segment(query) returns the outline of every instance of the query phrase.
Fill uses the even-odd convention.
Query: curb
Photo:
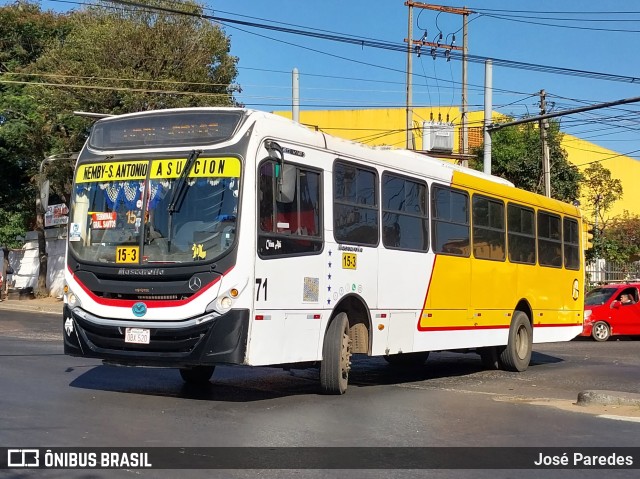
[[[606,405],[633,405],[640,406],[640,394],[636,393],[604,390],[587,390],[579,393],[576,404],[580,406],[586,406],[595,404]]]

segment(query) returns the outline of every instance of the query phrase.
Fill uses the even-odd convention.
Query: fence
[[[640,281],[640,262],[626,263],[608,261],[601,259],[586,264],[585,268],[587,288],[589,288],[598,284],[634,281]]]

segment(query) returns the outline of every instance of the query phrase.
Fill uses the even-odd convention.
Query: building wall
[[[332,135],[374,146],[390,146],[403,149],[406,144],[406,110],[401,108],[394,109],[334,110],[300,111],[300,122],[312,128],[316,128]],[[612,177],[622,180],[623,196],[613,206],[606,216],[611,217],[620,215],[626,210],[633,214],[640,214],[640,190],[635,184],[640,176],[640,161],[631,158],[570,135],[565,134],[562,145],[568,154],[568,160],[583,170],[590,162],[616,156],[601,163],[612,172]],[[442,108],[414,108],[413,122],[415,130],[416,149],[423,150],[422,133],[422,123],[431,119],[454,122],[455,126],[454,131],[454,153],[461,152],[461,139],[459,133],[461,113],[459,108],[440,107]],[[484,114],[483,110],[468,112],[469,150],[483,144],[483,134],[482,129]],[[278,115],[291,118],[291,111],[275,111]],[[493,112],[493,118],[500,117],[499,113]],[[586,204],[583,198],[582,205]]]
[[[615,202],[605,216],[609,218],[623,214],[625,210],[632,214],[640,215],[640,188],[637,187],[637,183],[640,178],[640,161],[631,158],[614,151],[599,146],[571,135],[565,134],[561,145],[567,152],[570,161],[582,171],[595,161],[600,161],[603,167],[611,171],[612,178],[618,179],[622,182],[623,191],[622,198]]]
[[[37,232],[33,231],[26,234],[25,242],[22,248],[9,250],[8,261],[14,272],[10,279],[9,287],[19,289],[30,287],[37,291],[39,268]],[[64,280],[64,269],[66,245],[66,228],[54,228],[45,230],[46,244],[48,258],[46,284],[48,295],[58,297],[63,294]],[[4,254],[0,249],[0,260]]]

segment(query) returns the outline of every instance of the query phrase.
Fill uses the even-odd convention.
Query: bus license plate
[[[150,344],[150,330],[141,328],[126,328],[125,333],[125,343],[146,344]]]
[[[126,247],[122,246],[116,248],[116,263],[139,263],[139,246],[130,246]]]

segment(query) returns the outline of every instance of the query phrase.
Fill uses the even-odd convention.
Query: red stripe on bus
[[[509,325],[494,325],[492,326],[476,326],[472,327],[466,326],[459,326],[437,327],[419,327],[419,331],[459,331],[463,330],[496,329],[509,329]],[[534,329],[540,327],[565,327],[582,326],[582,323],[573,323],[569,324],[563,323],[554,323],[552,324],[539,324],[533,325]]]
[[[68,267],[68,271],[80,286],[96,303],[107,306],[124,307],[130,307],[139,302],[143,302],[150,308],[169,307],[182,306],[188,304],[209,289],[219,281],[233,269],[233,267],[230,268],[219,277],[191,296],[183,300],[170,300],[166,301],[160,300],[134,300],[112,299],[108,299],[97,296],[82,283]]]

